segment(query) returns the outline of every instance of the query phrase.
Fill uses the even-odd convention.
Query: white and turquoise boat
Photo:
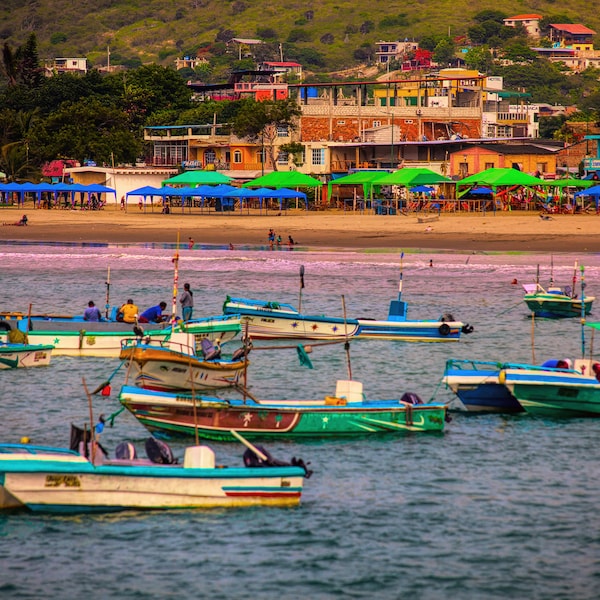
[[[181,464],[176,463],[163,443],[158,451],[149,452],[148,448],[161,443],[150,437],[153,444],[147,447],[147,453],[154,459],[138,459],[130,452],[131,444],[126,444],[126,457],[109,460],[102,456],[99,447],[89,460],[84,456],[66,449],[28,449],[26,445],[0,445],[0,484],[6,508],[24,507],[32,511],[64,514],[132,510],[189,509],[200,508],[263,506],[294,506],[300,503],[304,478],[310,475],[301,461],[292,460],[292,464],[274,461],[260,450],[258,456],[245,454],[242,466],[225,467],[216,464],[214,452],[207,446],[187,447]]]
[[[54,356],[99,357],[119,358],[123,341],[133,336],[133,325],[108,319],[100,322],[84,321],[82,316],[50,315],[31,315],[14,313],[0,313],[0,341],[6,341],[10,329],[17,328],[26,333],[30,344],[41,346],[54,346]],[[146,325],[149,329],[143,334],[157,340],[167,340],[172,332],[182,329],[195,336],[198,343],[205,337],[214,342],[224,343],[233,339],[241,332],[240,318],[236,315],[225,316],[218,315],[185,322],[154,324]]]
[[[54,347],[51,345],[25,344],[17,344],[0,342],[0,370],[19,368],[28,368],[49,365]]]

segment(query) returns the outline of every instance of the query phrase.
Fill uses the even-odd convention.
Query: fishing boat
[[[236,314],[242,317],[251,337],[255,339],[295,339],[318,340],[342,340],[348,338],[361,338],[406,341],[428,341],[433,342],[458,341],[462,333],[468,334],[474,330],[473,326],[457,321],[449,312],[434,320],[409,320],[407,316],[408,306],[402,299],[403,280],[402,253],[401,257],[398,298],[390,302],[387,320],[360,318],[333,317],[320,315],[309,315],[301,313],[302,293],[304,286],[304,266],[300,266],[300,277],[299,310],[291,304],[227,296],[223,308],[224,314]]]
[[[572,286],[559,287],[554,285],[552,275],[548,289],[544,289],[539,282],[539,267],[535,284],[523,284],[525,292],[524,300],[530,310],[536,317],[553,319],[575,317],[583,317],[591,312],[595,297],[585,295],[584,269],[583,265],[580,266],[581,278],[581,295],[580,299],[575,292],[577,278],[577,263],[575,263]]]
[[[537,416],[558,418],[571,417],[600,417],[600,382],[597,377],[600,372],[600,363],[587,359],[576,360],[573,369],[556,368],[552,369],[527,365],[503,368],[498,378],[516,399],[526,412]]]
[[[11,312],[13,313],[0,313],[0,341],[6,341],[10,329],[17,328],[28,335],[29,343],[40,346],[54,346],[54,356],[95,357],[118,357],[121,351],[122,341],[132,337],[132,324],[124,323],[108,319],[98,322],[84,321],[82,316],[56,315],[31,315]],[[225,316],[219,315],[184,322],[151,324],[145,334],[150,336],[155,340],[166,340],[175,332],[183,328],[189,333],[194,335],[198,343],[204,338],[224,343],[233,339],[241,332],[241,322],[239,316],[233,315]]]
[[[42,366],[46,366],[50,364],[52,354],[54,347],[50,345],[27,344],[29,343],[20,344],[6,343],[0,342],[0,370],[19,368],[26,368]]]
[[[498,379],[505,363],[490,361],[460,359],[449,359],[446,363],[442,383],[456,395],[461,403],[461,409],[474,413],[517,413],[525,411],[522,406],[503,383]]]
[[[176,460],[166,443],[150,437],[146,442],[147,459],[138,459],[136,450],[131,443],[124,442],[117,447],[116,459],[106,458],[94,441],[86,446],[92,448],[89,456],[67,449],[47,449],[41,452],[35,449],[0,447],[0,478],[7,503],[12,508],[22,506],[33,511],[64,514],[134,510],[151,510],[259,506],[295,506],[300,503],[304,478],[311,474],[301,459],[286,463],[274,459],[265,451],[245,441],[249,448],[244,455],[242,466],[227,467],[217,464],[213,450],[207,446],[197,445],[186,448],[182,463]]]
[[[361,382],[353,380],[339,380],[334,395],[312,400],[260,400],[247,395],[243,398],[228,399],[199,395],[163,393],[131,386],[123,386],[118,400],[150,431],[171,435],[199,436],[204,439],[219,441],[233,441],[231,430],[241,431],[247,439],[290,439],[356,437],[413,432],[443,431],[446,418],[446,405],[442,403],[423,404],[416,394],[408,393],[399,399],[383,400],[368,400],[364,398]]]
[[[67,449],[35,445],[27,443],[13,444],[4,443],[0,445],[0,461],[8,455],[21,460],[54,461],[54,462],[78,460],[79,455],[77,452]],[[22,508],[23,504],[5,488],[0,475],[0,509],[5,510],[9,509]]]
[[[221,350],[206,338],[202,339],[199,349],[195,336],[187,332],[176,331],[168,339],[155,341],[150,337],[142,336],[124,340],[119,357],[125,364],[136,385],[144,388],[163,391],[189,391],[224,388],[236,385],[249,364],[245,350],[241,348],[235,352],[231,359],[221,358]]]

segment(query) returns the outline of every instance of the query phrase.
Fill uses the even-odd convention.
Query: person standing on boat
[[[139,315],[138,322],[141,323],[160,323],[166,320],[167,316],[162,314],[164,310],[165,310],[167,306],[166,302],[160,302],[160,304],[149,308]]]
[[[117,321],[128,323],[136,323],[139,311],[138,306],[134,304],[132,299],[128,299],[126,303],[119,308],[117,315]]]
[[[184,283],[184,290],[179,300],[182,308],[182,315],[183,321],[187,321],[191,320],[193,311],[193,293],[190,287],[190,283]]]
[[[95,305],[93,301],[89,301],[88,308],[85,309],[83,317],[85,321],[98,322],[102,320],[102,318],[99,309]]]

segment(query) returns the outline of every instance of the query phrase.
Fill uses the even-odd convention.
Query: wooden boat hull
[[[54,347],[50,345],[18,344],[8,344],[6,345],[0,345],[0,370],[18,368],[29,368],[49,365]]]
[[[499,375],[501,368],[501,364],[489,361],[451,360],[447,362],[442,382],[460,399],[466,411],[474,413],[515,413],[524,412],[523,408],[509,390],[499,380]]]
[[[236,468],[204,467],[148,464],[144,461],[116,461],[101,465],[93,465],[82,457],[68,461],[57,461],[38,459],[23,460],[19,457],[0,454],[0,475],[4,488],[23,505],[32,511],[57,513],[111,512],[125,510],[147,510],[258,506],[297,506],[300,501],[305,470],[296,466]]]
[[[525,295],[524,299],[530,311],[540,318],[558,318],[581,317],[582,313],[582,303],[580,299],[572,298],[566,295],[551,293],[534,293]],[[589,296],[584,299],[584,311],[585,315],[590,314],[595,297]]]
[[[230,387],[237,384],[248,363],[244,361],[206,361],[193,356],[154,346],[146,347],[142,345],[123,347],[118,358],[127,361],[127,365],[131,364],[132,375],[137,386],[149,389],[167,391],[192,391]]]
[[[58,356],[87,356],[115,358],[119,356],[123,341],[131,338],[133,333],[131,324],[111,322],[87,322],[79,320],[47,320],[31,321],[32,330],[27,331],[28,323],[27,318],[11,322],[27,333],[30,344],[54,346],[53,355]],[[214,341],[219,339],[222,344],[233,339],[241,332],[240,318],[235,316],[227,317],[218,316],[185,323],[186,330],[195,335],[198,341],[205,336]],[[171,327],[160,328],[156,325],[157,329],[147,330],[146,334],[157,340],[164,340],[170,335]]]
[[[150,391],[124,385],[120,394],[120,402],[150,431],[159,431],[174,435],[194,436],[196,431],[201,438],[220,441],[235,441],[229,430],[239,430],[248,439],[285,439],[353,437],[382,434],[431,431],[443,431],[446,414],[446,406],[442,404],[422,404],[409,407],[397,400],[354,403],[345,404],[341,398],[331,398],[326,401],[303,401],[251,402],[245,403],[241,400],[224,400],[205,396],[175,395]]]
[[[584,375],[575,371],[568,371],[561,369],[541,369],[530,366],[530,368],[516,369],[503,369],[500,379],[523,407],[527,412],[537,416],[558,418],[573,417],[600,417],[600,383],[595,377]]]

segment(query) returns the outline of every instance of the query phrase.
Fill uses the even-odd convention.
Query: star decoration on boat
[[[294,322],[290,325],[294,328],[297,328],[298,326],[298,322]]]
[[[312,330],[315,331],[318,329],[318,326],[315,322],[312,326]]]
[[[250,423],[252,421],[253,415],[250,413],[244,413],[242,416],[243,421],[244,423],[244,427],[247,427]]]
[[[337,325],[333,325],[332,327],[332,331],[335,333],[337,333],[338,329]]]

